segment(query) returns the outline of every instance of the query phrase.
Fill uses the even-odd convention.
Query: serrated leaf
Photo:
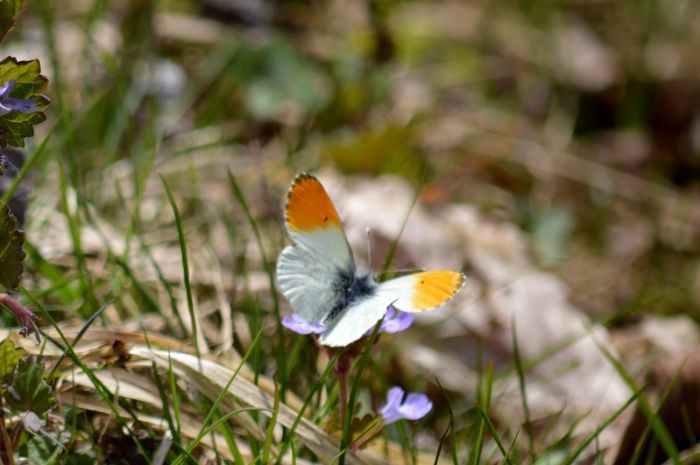
[[[23,261],[25,257],[25,253],[23,248],[24,238],[24,232],[19,228],[19,224],[16,218],[10,211],[8,206],[0,203],[0,284],[7,289],[16,289],[19,285],[19,280],[23,270]]]
[[[19,361],[22,356],[26,355],[26,352],[20,348],[16,348],[13,342],[8,339],[4,339],[0,344],[0,378],[1,378],[8,374],[13,372]]]
[[[62,445],[55,436],[55,434],[34,434],[28,436],[27,441],[22,444],[18,451],[19,455],[26,459],[28,464],[33,465],[52,463],[56,463],[55,459],[53,462],[50,459],[55,458],[57,450],[62,449]]]
[[[41,74],[41,68],[38,60],[20,61],[13,57],[8,57],[0,62],[0,85],[4,85],[11,81],[15,82],[4,98],[12,100],[21,99],[30,102],[34,110],[26,112],[7,102],[9,109],[16,109],[0,115],[0,148],[9,145],[19,147],[24,147],[24,138],[34,136],[33,126],[44,121],[46,117],[42,110],[46,108],[50,102],[49,98],[41,93],[48,87],[48,79]]]
[[[9,375],[8,386],[9,395],[6,396],[7,403],[19,411],[33,411],[38,415],[42,415],[48,411],[55,403],[50,387],[44,380],[44,372],[45,368],[43,362],[36,356],[27,356],[20,360],[13,373]]]
[[[23,61],[19,61],[14,57],[10,56],[0,61],[0,82],[4,83],[11,80],[17,81],[11,96],[18,98],[28,98],[38,96],[41,92],[45,91],[48,85],[48,80],[45,76],[41,75],[41,67],[38,59]]]
[[[26,0],[0,0],[0,42],[4,41],[6,36],[13,26],[17,18],[26,5]]]

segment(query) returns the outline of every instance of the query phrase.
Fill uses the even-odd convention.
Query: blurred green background
[[[219,0],[187,1],[81,1],[66,3],[32,0],[5,50],[19,58],[40,57],[51,83],[53,121],[61,119],[49,147],[82,200],[100,210],[115,226],[129,217],[120,201],[100,191],[106,170],[123,164],[143,169],[157,144],[159,160],[214,147],[240,147],[240,158],[262,167],[278,184],[296,170],[331,164],[346,173],[399,173],[419,185],[433,186],[434,201],[456,200],[472,203],[499,217],[520,224],[532,237],[533,252],[541,265],[553,269],[571,285],[574,299],[592,314],[622,322],[639,312],[700,314],[700,270],[698,263],[700,153],[699,4],[692,1],[570,1],[548,2],[293,1]],[[57,166],[47,161],[37,179],[56,173]],[[185,182],[181,189],[206,188]]]
[[[397,174],[410,181],[428,207],[460,202],[474,205],[489,218],[516,225],[528,234],[530,250],[537,266],[555,273],[569,285],[572,303],[610,328],[626,328],[647,314],[700,316],[700,2],[688,0],[448,1],[77,0],[70,2],[32,0],[3,48],[5,54],[41,60],[52,104],[28,152],[49,137],[44,153],[25,184],[27,245],[25,284],[59,321],[88,316],[108,304],[100,322],[113,328],[147,328],[186,339],[190,336],[178,306],[186,302],[176,224],[159,175],[170,185],[181,214],[194,269],[192,288],[207,323],[204,335],[211,346],[244,353],[259,328],[269,328],[278,305],[261,270],[286,241],[281,224],[283,195],[294,173],[333,167],[343,174]],[[231,168],[263,233],[267,256],[261,256],[226,176]],[[275,348],[268,343],[250,360],[256,374],[274,374]],[[439,404],[439,418],[429,425],[435,444],[448,423],[448,407]],[[289,373],[298,386],[313,386],[315,373]],[[296,342],[299,359],[315,357],[317,348]],[[219,324],[230,309],[236,331]],[[458,412],[473,409],[473,399],[459,399]],[[378,384],[411,374],[390,374]],[[428,383],[413,379],[417,390]]]

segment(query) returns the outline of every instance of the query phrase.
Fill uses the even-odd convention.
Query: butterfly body
[[[277,278],[282,292],[289,301],[293,310],[309,321],[318,322],[329,329],[320,336],[321,344],[332,346],[348,345],[361,337],[383,317],[389,306],[405,311],[414,312],[432,309],[446,302],[460,289],[464,281],[464,274],[454,271],[432,271],[411,274],[377,284],[372,273],[364,274],[358,273],[338,215],[332,202],[319,181],[311,175],[301,173],[293,181],[287,197],[285,221],[287,231],[294,244],[284,248],[277,261]]]
[[[334,282],[333,287],[335,294],[335,301],[333,305],[320,321],[324,326],[328,325],[346,309],[350,307],[357,302],[369,297],[375,294],[378,287],[371,273],[362,275],[350,270],[339,270]]]

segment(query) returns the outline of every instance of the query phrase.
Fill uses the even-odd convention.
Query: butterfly
[[[444,270],[413,273],[379,283],[375,281],[373,273],[364,274],[358,273],[340,218],[331,200],[319,180],[311,175],[302,172],[292,181],[286,200],[285,224],[287,232],[294,244],[286,246],[278,257],[276,268],[277,281],[282,292],[295,312],[308,321],[318,322],[327,329],[318,338],[322,345],[334,347],[346,346],[359,339],[385,315],[389,307],[408,312],[420,312],[438,307],[452,298],[462,287],[466,278],[461,272]]]

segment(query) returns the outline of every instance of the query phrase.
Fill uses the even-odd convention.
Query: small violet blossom
[[[405,330],[413,323],[413,314],[396,309],[391,305],[387,310],[387,312],[381,325],[379,331],[391,334]],[[368,333],[369,334],[373,333],[372,332],[371,328]]]
[[[28,99],[22,99],[10,97],[11,91],[16,84],[16,80],[10,80],[0,87],[0,116],[11,112],[12,111],[17,111],[25,113],[33,113],[40,110],[36,98]]]
[[[286,328],[297,333],[306,335],[311,334],[321,334],[327,329],[318,322],[309,322],[296,312],[295,312],[290,316],[283,317],[282,325]]]
[[[432,403],[425,394],[417,393],[410,393],[404,398],[404,392],[402,388],[395,386],[390,389],[387,395],[387,403],[380,411],[384,420],[384,424],[387,425],[402,419],[415,420],[422,418],[429,413],[432,408]]]
[[[380,332],[393,334],[404,330],[412,324],[413,318],[412,314],[398,310],[392,307],[389,307],[386,315],[380,327]],[[320,324],[320,322],[309,322],[296,312],[291,315],[283,318],[282,325],[286,328],[297,333],[306,335],[311,334],[322,334],[327,328]],[[369,336],[372,332],[371,328],[367,333]]]

